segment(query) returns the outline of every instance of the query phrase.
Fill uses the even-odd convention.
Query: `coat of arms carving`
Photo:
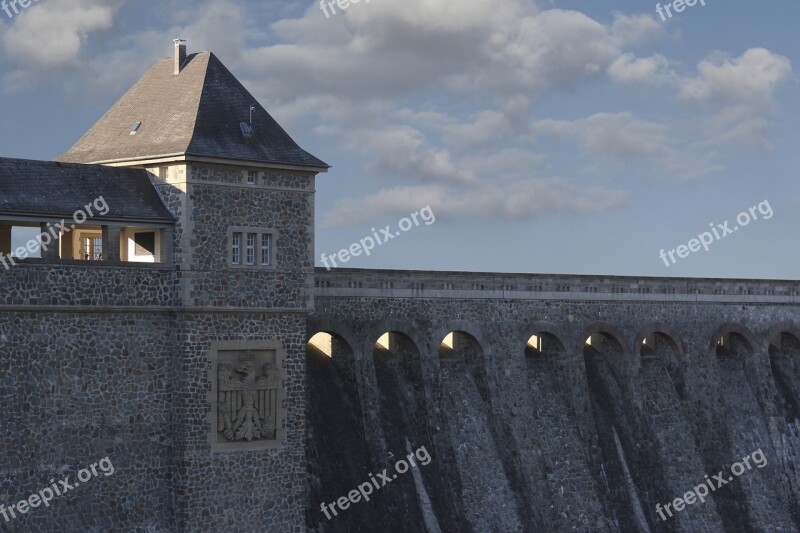
[[[260,439],[275,439],[277,412],[277,385],[275,364],[269,363],[263,364],[260,373],[256,374],[254,354],[246,354],[235,366],[220,362],[218,370],[218,382],[219,400],[218,429],[228,441],[250,441]]]
[[[212,434],[212,445],[219,450],[232,449],[245,449],[241,446],[275,443],[280,440],[283,411],[280,403],[282,399],[281,380],[278,355],[276,350],[257,350],[217,350],[212,362]]]

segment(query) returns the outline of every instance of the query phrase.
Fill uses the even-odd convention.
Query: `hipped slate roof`
[[[93,206],[95,214],[90,220],[155,222],[153,223],[174,223],[175,219],[154,187],[146,170],[92,165],[0,158],[0,215],[29,216],[71,219],[75,213],[102,196],[109,209],[107,214],[99,215]],[[102,201],[98,204],[103,207]]]
[[[174,75],[174,59],[164,59],[158,62],[68,151],[59,157],[58,161],[101,163],[182,155],[312,167],[321,170],[328,168],[327,164],[300,148],[212,52],[189,55],[179,75]],[[250,106],[254,106],[252,117],[253,134],[249,139],[244,136],[239,123],[250,122]],[[134,136],[129,133],[137,121],[142,124]]]

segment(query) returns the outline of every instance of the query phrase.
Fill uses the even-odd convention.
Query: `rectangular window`
[[[256,233],[248,233],[247,236],[246,261],[246,265],[255,265],[255,255],[256,237]]]
[[[269,266],[271,263],[271,234],[261,234],[261,262],[262,266]]]
[[[158,168],[158,176],[161,180],[166,181],[168,177],[168,173],[169,167],[165,166],[163,166]]]
[[[241,249],[242,233],[233,233],[232,242],[232,263],[237,265],[241,263]]]
[[[256,171],[249,171],[247,176],[247,180],[249,184],[256,184],[257,182],[258,176],[258,172]]]
[[[12,226],[11,231],[11,255],[18,258],[16,251],[21,248],[24,249],[22,256],[26,258],[41,258],[41,229],[34,227]],[[36,245],[29,248],[26,247],[31,241],[35,241]],[[29,251],[33,248],[33,252]]]
[[[81,251],[80,249],[81,259],[88,261],[103,261],[103,251],[102,234],[95,234],[83,233],[81,240]]]
[[[274,262],[273,238],[274,232],[267,229],[240,226],[231,228],[230,237],[231,241],[230,264],[235,267],[262,268],[272,267]]]
[[[156,232],[139,232],[134,235],[134,256],[155,256],[156,252]]]

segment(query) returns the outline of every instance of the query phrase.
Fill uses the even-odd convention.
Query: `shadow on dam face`
[[[780,414],[782,414],[787,424],[794,424],[796,420],[800,419],[800,405],[797,400],[800,396],[800,339],[792,333],[782,332],[770,343],[769,352],[770,368],[776,391],[775,400]]]
[[[781,428],[784,442],[791,443],[800,440],[800,389],[800,339],[797,332],[791,332],[784,331],[776,334],[770,343],[769,350],[770,369],[775,389],[774,401],[777,413],[782,416],[785,422],[785,426]],[[790,459],[794,454],[784,453],[785,470],[794,473],[794,480],[789,475],[791,490],[795,493],[789,500],[789,511],[796,526],[800,529],[800,475],[794,461]]]
[[[464,525],[458,511],[459,505],[449,477],[443,473],[431,439],[419,351],[411,339],[400,333],[391,332],[380,337],[369,362],[357,361],[345,340],[332,333],[312,338],[307,349],[307,430],[308,468],[311,479],[310,500],[307,523],[310,532],[350,532],[379,531],[383,532],[436,531],[439,522],[449,528]],[[380,487],[372,492],[369,501],[360,500],[330,519],[321,511],[321,504],[335,502],[363,484],[377,478]],[[410,464],[409,453],[414,453],[415,466],[403,472],[397,465],[402,460]],[[377,473],[384,473],[392,480],[384,485]]]
[[[667,531],[650,502],[670,501],[673,496],[663,489],[667,486],[663,470],[665,466],[659,457],[653,431],[645,417],[638,416],[631,408],[630,389],[625,387],[629,375],[630,361],[626,360],[623,347],[611,334],[595,333],[588,338],[584,347],[584,359],[592,413],[600,447],[600,464],[594,470],[602,502],[610,522],[621,531]]]
[[[351,491],[368,478],[370,459],[363,433],[361,421],[361,409],[357,386],[355,363],[352,350],[341,337],[323,334],[312,339],[307,348],[306,356],[307,416],[307,457],[310,482],[310,502],[307,514],[307,524],[309,531],[354,532],[363,530],[362,526],[375,519],[375,507],[380,505],[379,501],[374,505],[355,505],[328,519],[321,509],[321,504],[334,502]]]

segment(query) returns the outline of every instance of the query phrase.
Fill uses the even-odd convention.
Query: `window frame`
[[[240,266],[242,265],[241,256],[242,242],[242,238],[243,232],[236,232],[231,233],[230,261],[231,265]]]
[[[276,270],[276,248],[275,244],[279,234],[275,229],[235,226],[228,229],[226,242],[228,263],[229,268],[259,270]],[[263,248],[267,234],[269,237],[267,241],[269,245],[268,254],[269,264],[263,264],[264,254]],[[235,235],[239,235],[239,263],[234,262],[235,256]],[[250,236],[255,237],[252,248],[248,245]],[[253,261],[249,263],[249,256],[251,248]]]
[[[247,232],[245,242],[245,259],[244,264],[248,266],[252,266],[256,265],[256,253],[258,237],[258,234],[253,232]]]
[[[272,240],[272,233],[265,232],[260,234],[260,250],[259,257],[260,267],[271,267],[273,263],[272,252],[273,247]],[[266,247],[267,253],[266,257],[268,261],[264,262],[265,257],[264,253],[265,247],[265,237],[267,243]]]

